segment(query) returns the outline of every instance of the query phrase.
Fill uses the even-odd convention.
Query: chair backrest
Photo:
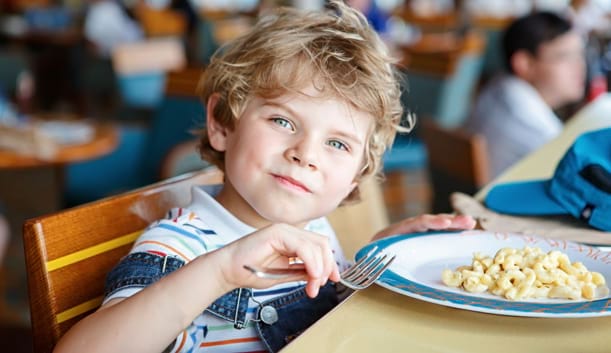
[[[197,87],[205,68],[204,66],[189,66],[191,67],[186,67],[179,70],[173,70],[168,72],[167,75],[165,90],[165,95],[173,97],[182,97],[193,98],[199,100],[199,96],[197,92]]]
[[[486,142],[483,136],[471,134],[459,128],[453,129],[443,128],[431,119],[422,119],[421,133],[427,147],[429,164],[434,194],[432,212],[443,212],[450,211],[449,194],[454,191],[461,191],[465,193],[472,194],[487,183],[489,179],[488,158]]]
[[[468,115],[473,96],[481,73],[483,62],[484,38],[476,32],[469,32],[462,38],[446,35],[428,35],[419,43],[411,47],[404,48],[405,59],[403,63],[406,67],[408,92],[401,97],[405,106],[418,115],[428,115],[433,116],[435,120],[445,127],[455,127],[460,125]]]
[[[126,254],[141,231],[151,222],[162,217],[171,207],[187,205],[190,200],[190,189],[192,185],[218,183],[222,181],[222,174],[216,169],[179,177],[123,194],[94,202],[53,214],[29,220],[24,224],[24,245],[35,352],[51,352],[58,339],[76,322],[96,309],[101,303],[105,276],[121,257]]]

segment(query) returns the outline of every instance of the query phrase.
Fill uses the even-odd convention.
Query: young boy
[[[490,175],[496,176],[528,154],[557,136],[563,130],[563,123],[553,111],[566,104],[579,101],[584,95],[586,72],[584,43],[579,33],[575,31],[569,21],[556,14],[548,12],[535,12],[520,18],[513,22],[504,33],[502,42],[507,73],[494,78],[482,91],[475,102],[473,112],[465,124],[466,129],[474,133],[482,134],[489,142]]]
[[[277,351],[338,303],[339,271],[346,264],[337,240],[325,217],[343,202],[357,199],[359,181],[379,171],[382,153],[392,142],[402,113],[395,71],[382,43],[361,15],[340,2],[332,2],[332,9],[324,13],[307,13],[283,8],[262,19],[250,33],[221,49],[213,59],[202,80],[202,96],[207,105],[207,130],[201,141],[201,154],[225,172],[225,184],[211,188],[194,188],[191,206],[170,211],[168,218],[152,225],[136,242],[131,252],[107,277],[107,296],[101,309],[76,325],[57,346],[57,351],[149,352],[158,351]],[[381,232],[377,236],[433,229],[473,227],[474,221],[467,217],[444,215],[426,215],[398,223]],[[287,268],[295,255],[305,262],[305,274],[282,281],[260,280],[242,267],[246,265],[262,268]]]

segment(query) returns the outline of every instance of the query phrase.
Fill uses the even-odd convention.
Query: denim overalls
[[[296,337],[339,303],[340,292],[345,291],[331,282],[320,289],[319,295],[313,299],[307,297],[303,287],[270,300],[260,303],[255,315],[256,321],[256,329],[264,344],[271,353],[279,350]],[[184,265],[184,261],[174,257],[165,257],[149,253],[142,252],[129,254],[109,273],[106,282],[105,295],[107,296],[120,289],[127,287],[143,287],[148,286]],[[246,315],[249,300],[252,295],[251,289],[239,288],[224,295],[211,304],[205,311],[233,323],[235,328],[240,329],[246,326]]]

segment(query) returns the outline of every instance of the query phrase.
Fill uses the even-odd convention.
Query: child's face
[[[274,99],[253,98],[247,105],[233,130],[209,128],[210,142],[215,149],[225,152],[225,185],[218,197],[218,201],[245,223],[258,227],[280,222],[297,225],[328,214],[335,209],[357,184],[355,178],[363,167],[366,144],[373,122],[373,117],[366,113],[354,110],[343,101],[335,98],[326,98],[312,87],[308,87],[299,94],[288,93]]]
[[[539,48],[535,59],[532,68],[530,81],[554,108],[572,102],[579,100],[584,94],[586,74],[586,66],[583,40],[576,32],[570,32],[547,43],[542,44]]]

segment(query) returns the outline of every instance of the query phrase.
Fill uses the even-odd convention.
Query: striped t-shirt
[[[151,224],[135,243],[130,253],[147,252],[163,256],[174,256],[188,262],[203,254],[212,251],[255,231],[256,229],[238,220],[212,197],[220,190],[220,185],[215,186],[202,186],[193,188],[191,204],[185,208],[176,208],[169,211],[166,218]],[[199,315],[177,338],[172,352],[266,352],[265,347],[258,336],[252,320],[258,307],[257,302],[263,302],[291,291],[304,284],[304,282],[290,282],[262,290],[253,290],[253,295],[250,300],[246,318],[247,325],[244,329],[236,329],[232,323],[205,312]],[[337,262],[341,270],[347,266],[341,247],[328,221],[324,218],[310,221],[304,229],[328,236]],[[130,297],[143,288],[127,288],[115,292],[106,298],[105,302],[111,299]]]

